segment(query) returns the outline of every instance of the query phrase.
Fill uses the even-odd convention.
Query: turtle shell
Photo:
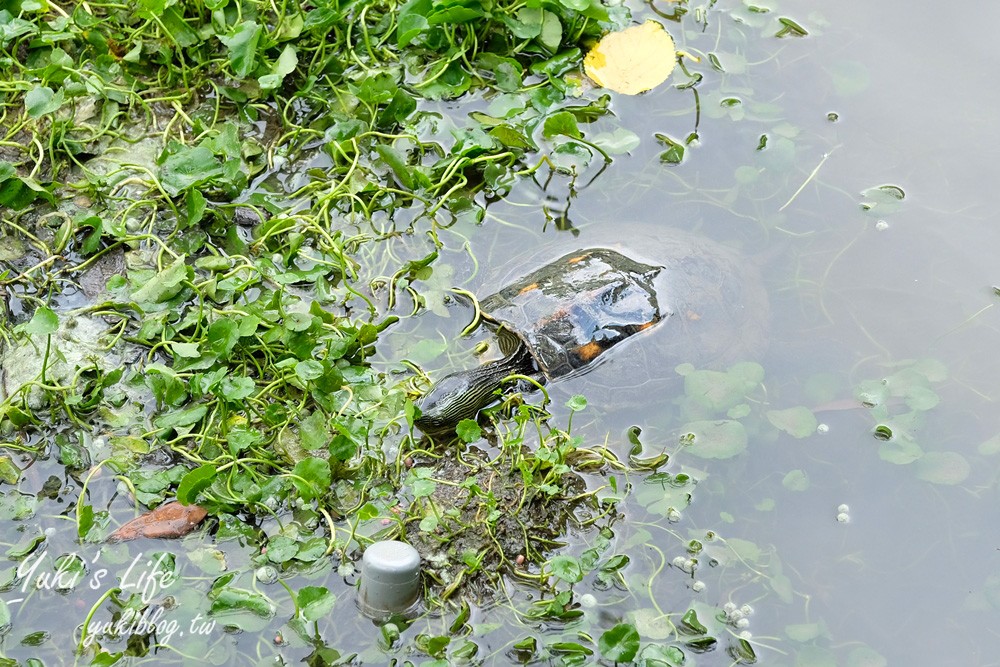
[[[555,260],[500,291],[482,300],[480,304],[485,317],[504,329],[512,331],[526,344],[541,371],[550,379],[568,376],[597,361],[603,353],[634,335],[658,324],[663,318],[655,286],[656,280],[664,267],[642,263],[611,249],[598,248],[577,251]]]
[[[666,377],[676,365],[687,361],[700,367],[721,369],[734,362],[759,358],[768,343],[769,300],[757,267],[733,250],[701,236],[670,230],[651,235],[629,234],[629,249],[596,248],[577,250],[543,266],[480,302],[484,316],[502,330],[509,329],[525,344],[542,372],[550,379],[565,377],[612,357],[616,361],[610,375],[602,373],[602,380],[610,385],[639,386],[645,381]],[[642,332],[643,345],[629,344],[609,356],[602,353]]]

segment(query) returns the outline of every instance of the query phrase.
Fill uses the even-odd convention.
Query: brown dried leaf
[[[163,505],[122,525],[106,539],[110,542],[127,541],[143,537],[150,538],[176,538],[181,537],[189,533],[203,521],[207,515],[207,511],[196,505],[184,505],[178,502],[172,502]]]

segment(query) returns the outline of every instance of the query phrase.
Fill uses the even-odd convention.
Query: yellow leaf
[[[647,21],[641,25],[628,28],[622,31],[608,34],[586,55],[584,62],[584,69],[588,77],[601,86],[621,93],[633,95],[647,91],[662,83],[668,78],[676,63],[676,53],[673,40],[660,23]]]

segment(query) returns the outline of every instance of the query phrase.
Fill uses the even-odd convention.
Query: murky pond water
[[[621,244],[656,226],[692,231],[738,249],[761,266],[772,299],[771,345],[760,361],[767,376],[742,421],[749,436],[744,450],[706,459],[676,443],[686,424],[683,380],[667,386],[637,415],[617,404],[600,373],[616,373],[610,361],[592,374],[550,386],[556,407],[576,392],[588,396],[592,419],[573,422],[577,432],[627,452],[627,428],[642,421],[644,445],[672,452],[671,471],[688,470],[701,481],[673,531],[689,537],[709,529],[753,545],[742,575],[691,597],[713,603],[753,601],[757,610],[750,628],[762,646],[757,652],[762,664],[934,664],[995,665],[1000,582],[996,529],[998,488],[997,335],[996,253],[1000,230],[992,221],[999,202],[993,183],[999,132],[991,119],[998,95],[987,74],[999,60],[991,45],[989,9],[968,2],[948,10],[954,20],[898,3],[813,5],[785,8],[815,31],[803,40],[732,42],[732,26],[679,41],[680,48],[714,52],[731,71],[715,95],[701,97],[700,141],[679,167],[659,165],[655,132],[681,137],[695,129],[691,94],[670,88],[612,102],[618,122],[641,137],[641,145],[594,180],[593,167],[569,187],[565,179],[522,185],[489,208],[486,223],[444,235],[454,269],[446,281],[485,294],[566,248]],[[662,532],[665,522],[642,489],[631,499],[617,539],[649,573],[661,563],[649,551],[662,548],[669,563],[681,545]],[[435,312],[399,326],[396,350],[425,361],[412,340],[442,330],[452,352],[468,311],[459,303],[446,322]],[[809,435],[776,427],[783,409],[807,407],[818,419]],[[678,595],[667,578],[651,584],[653,597],[668,601]],[[621,615],[647,606],[634,600],[614,609]],[[960,63],[942,51],[943,44],[963,54]],[[475,363],[465,354],[447,367]],[[569,232],[546,215],[572,223]],[[720,96],[740,103],[720,107]]]

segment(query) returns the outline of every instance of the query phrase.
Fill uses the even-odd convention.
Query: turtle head
[[[533,361],[523,345],[511,355],[502,359],[488,363],[473,369],[451,373],[435,383],[424,397],[416,404],[422,414],[414,422],[424,433],[439,433],[453,431],[459,420],[475,418],[480,409],[494,401],[506,377],[516,373],[534,373]]]
[[[428,392],[417,404],[421,414],[414,423],[424,432],[437,433],[453,430],[456,424],[463,419],[474,418],[480,409],[490,402],[492,389],[483,386],[482,382],[477,377],[479,368],[449,374],[434,384]]]

